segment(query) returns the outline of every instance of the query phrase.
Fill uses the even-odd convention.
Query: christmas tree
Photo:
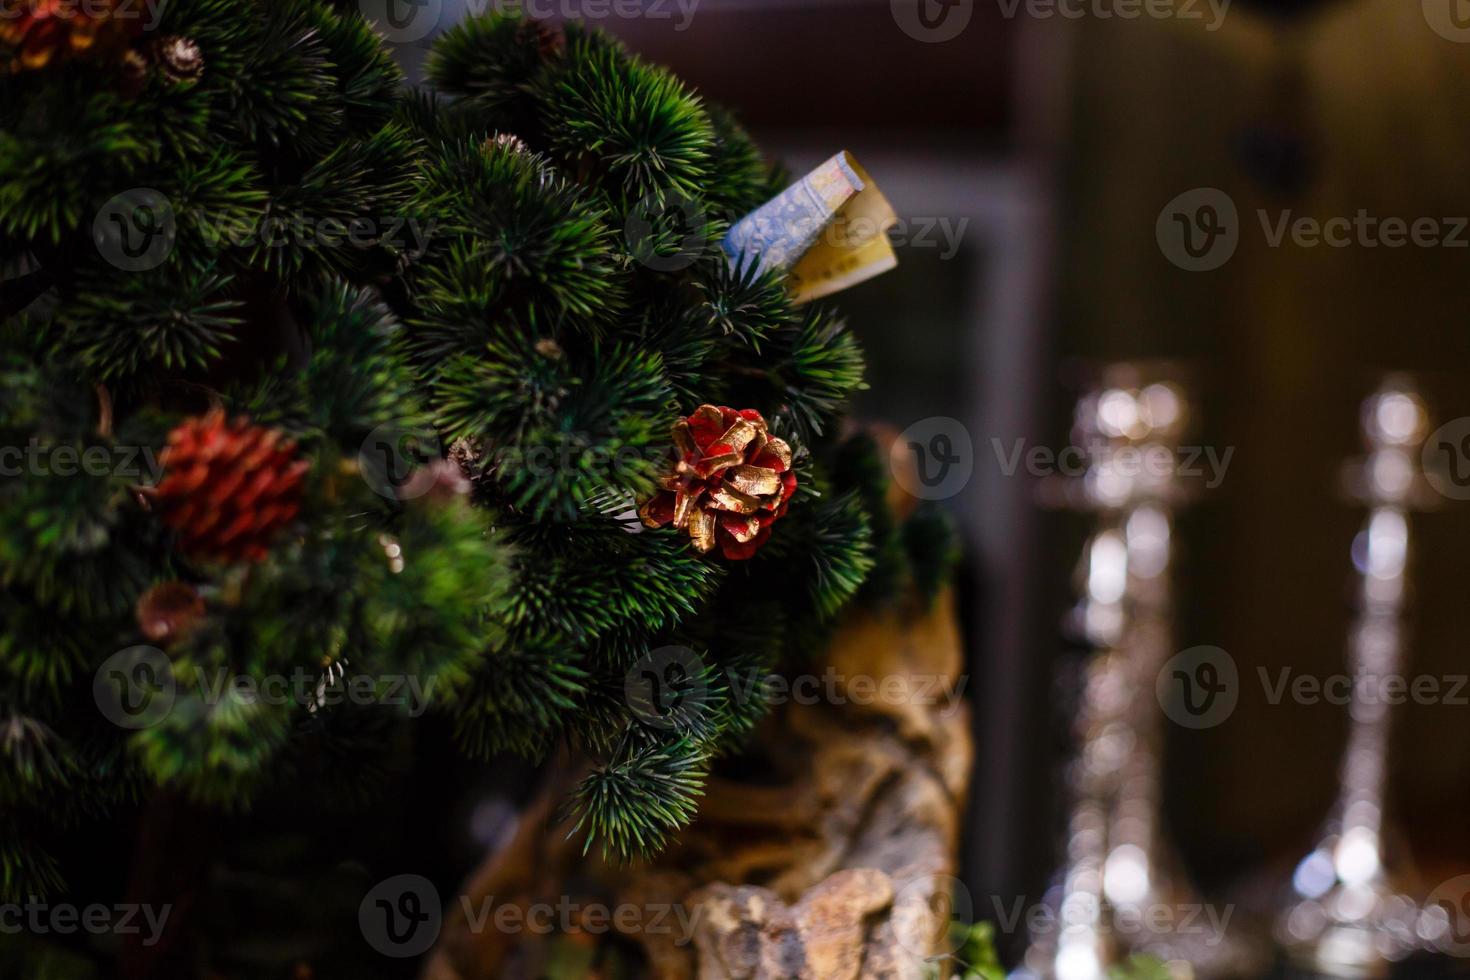
[[[586,774],[566,804],[587,844],[620,861],[656,850],[695,815],[703,777],[762,717],[765,674],[815,657],[827,626],[848,601],[883,602],[914,583],[932,593],[952,556],[944,518],[924,507],[899,525],[886,507],[887,465],[870,438],[843,428],[841,412],[864,376],[860,347],[831,307],[793,304],[780,271],[730,260],[718,246],[731,224],[787,184],[730,116],[601,34],[494,15],[464,21],[434,45],[428,92],[409,92],[373,30],[357,15],[317,1],[171,0],[152,23],[134,24],[123,5],[87,24],[32,0],[0,32],[0,255],[5,271],[0,340],[0,445],[13,449],[0,480],[0,854],[4,897],[62,889],[70,833],[114,806],[166,789],[202,806],[239,811],[286,793],[336,797],[355,812],[393,785],[392,751],[423,707],[450,719],[458,747],[473,759],[570,749]],[[279,678],[303,679],[285,696],[265,696]]]
[[[47,895],[62,884],[60,848],[81,823],[160,785],[218,807],[245,808],[258,793],[289,782],[300,741],[367,760],[341,790],[370,791],[375,748],[388,729],[365,708],[317,712],[318,684],[415,674],[443,701],[466,689],[494,634],[484,618],[504,603],[511,572],[491,515],[450,492],[390,500],[359,473],[359,447],[382,425],[428,424],[428,409],[402,346],[400,321],[375,287],[394,278],[411,243],[393,236],[418,181],[421,147],[399,113],[401,75],[367,23],[321,4],[180,0],[143,25],[144,8],[123,6],[91,23],[39,3],[4,25],[11,72],[0,79],[0,230],[5,270],[0,429],[7,454],[0,492],[5,528],[0,546],[3,774],[0,778],[0,858],[5,896]],[[106,686],[157,697],[131,716]],[[272,697],[250,687],[272,676],[306,689]],[[126,689],[153,676],[166,690]]]

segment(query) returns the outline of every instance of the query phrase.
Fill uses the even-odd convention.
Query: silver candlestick
[[[1158,911],[1201,907],[1162,834],[1160,709],[1154,695],[1155,679],[1172,652],[1173,511],[1188,497],[1177,466],[1179,439],[1190,428],[1190,410],[1180,385],[1143,366],[1119,365],[1106,371],[1102,384],[1078,401],[1073,440],[1087,449],[1088,467],[1080,479],[1055,482],[1043,490],[1057,503],[1095,515],[1095,527],[1085,549],[1079,574],[1081,599],[1070,615],[1071,626],[1094,647],[1078,717],[1079,752],[1067,771],[1070,806],[1065,865],[1047,896],[1056,926],[1033,936],[1019,976],[1067,980],[1100,980],[1126,953],[1145,952],[1170,962],[1172,972],[1184,977],[1224,975],[1241,964],[1240,949],[1208,930],[1144,929]]]
[[[1346,977],[1385,977],[1393,965],[1420,945],[1416,932],[1419,915],[1407,861],[1391,862],[1386,840],[1384,801],[1391,718],[1382,685],[1400,675],[1404,665],[1403,624],[1411,540],[1408,515],[1430,499],[1417,461],[1429,424],[1424,402],[1406,379],[1391,376],[1364,404],[1361,422],[1368,455],[1348,469],[1349,495],[1369,506],[1368,517],[1352,548],[1358,579],[1357,612],[1349,632],[1348,657],[1352,681],[1349,733],[1340,769],[1340,790],[1320,843],[1295,867],[1288,903],[1277,919],[1276,936],[1296,964],[1317,972]]]

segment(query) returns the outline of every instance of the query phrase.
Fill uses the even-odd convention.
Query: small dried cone
[[[141,7],[122,0],[96,0],[83,4],[70,0],[5,0],[0,7],[0,71],[18,72],[42,69],[55,62],[72,58],[113,56],[143,29],[145,21]]]
[[[191,557],[225,563],[264,560],[275,536],[297,516],[309,462],[296,459],[296,445],[279,431],[253,426],[244,416],[227,423],[223,412],[215,411],[203,417],[188,420],[172,430],[163,456],[164,474],[153,494],[162,521],[178,533],[178,550]]]
[[[797,485],[790,446],[770,434],[762,414],[752,409],[738,410],[705,404],[673,427],[677,457],[670,472],[659,481],[660,490],[639,507],[639,516],[646,527],[673,526],[688,533],[696,549],[704,554],[718,547],[726,558],[738,561],[752,557],[770,536],[773,524],[784,515]]]
[[[459,465],[466,474],[471,473],[478,464],[482,456],[482,451],[480,447],[463,438],[455,440],[450,446],[448,452],[448,458]]]
[[[171,35],[158,39],[152,46],[153,55],[163,74],[173,83],[191,83],[198,80],[204,72],[204,57],[197,43],[189,38],[178,35]]]
[[[505,150],[513,153],[530,154],[530,150],[526,143],[513,133],[501,132],[485,138],[481,148],[487,153],[497,149]]]
[[[532,151],[528,145],[519,137],[509,132],[500,132],[485,138],[481,144],[481,151],[488,156],[504,154],[514,158],[523,158],[535,167],[540,185],[544,187],[550,184],[555,178],[554,171],[545,159]],[[537,350],[545,356],[554,356],[543,349],[546,343],[556,346],[554,341],[545,340],[537,342]]]
[[[193,586],[182,582],[172,581],[158,584],[150,588],[140,598],[136,607],[137,622],[143,635],[152,642],[166,647],[190,631],[205,614],[204,599]]]

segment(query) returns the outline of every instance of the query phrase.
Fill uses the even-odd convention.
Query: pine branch
[[[670,743],[630,738],[612,760],[591,772],[578,787],[571,804],[577,818],[572,835],[585,831],[584,853],[597,841],[604,857],[624,862],[663,849],[671,835],[692,820],[707,772],[705,753],[685,738]]]
[[[700,100],[669,72],[640,62],[603,37],[579,32],[568,37],[567,56],[534,84],[546,142],[555,157],[574,173],[587,175],[587,181],[599,187],[617,210],[624,212],[650,194],[693,200],[701,198],[715,135]]]

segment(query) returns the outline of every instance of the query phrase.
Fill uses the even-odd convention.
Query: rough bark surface
[[[547,903],[608,911],[550,935],[471,924],[459,902],[447,903],[447,922],[424,976],[433,980],[528,977],[602,977],[597,951],[609,943],[638,948],[646,975],[662,980],[844,980],[922,977],[928,960],[942,951],[972,750],[966,706],[953,698],[964,665],[951,595],[945,594],[926,612],[915,605],[879,614],[860,611],[848,617],[819,668],[821,703],[786,703],[761,728],[761,782],[712,778],[696,823],[651,867],[615,870],[583,857],[551,815],[566,786],[553,786],[525,813],[511,842],[487,858],[462,889],[470,906]]]

